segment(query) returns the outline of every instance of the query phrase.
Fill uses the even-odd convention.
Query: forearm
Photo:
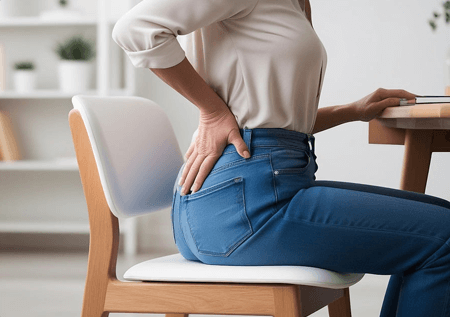
[[[193,67],[186,57],[181,63],[169,68],[148,68],[166,83],[198,107],[200,111],[207,113],[212,113],[229,109],[225,102],[220,97],[204,80]]]
[[[359,121],[355,107],[351,104],[345,104],[347,105],[342,105],[319,108],[317,114],[315,124],[313,129],[312,134],[325,130],[347,122],[355,121]]]

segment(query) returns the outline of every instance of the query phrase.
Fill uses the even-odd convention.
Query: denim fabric
[[[294,265],[318,267],[339,272],[346,272],[391,275],[381,312],[381,317],[450,316],[450,242],[450,202],[429,195],[376,186],[334,181],[316,180],[315,173],[318,168],[314,146],[314,136],[281,128],[251,129],[243,128],[240,132],[250,151],[252,157],[247,160],[238,154],[233,144],[228,145],[199,190],[180,197],[181,188],[178,184],[184,165],[180,169],[174,188],[172,222],[175,242],[181,254],[187,259],[213,265]]]

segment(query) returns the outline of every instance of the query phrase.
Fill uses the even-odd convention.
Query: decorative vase
[[[36,72],[33,70],[15,70],[14,73],[14,78],[15,90],[19,92],[26,92],[33,91],[36,87]]]
[[[90,89],[90,85],[92,74],[92,68],[93,64],[89,61],[69,60],[60,60],[58,69],[59,73],[59,85],[61,90],[65,92],[75,92],[84,91]]]

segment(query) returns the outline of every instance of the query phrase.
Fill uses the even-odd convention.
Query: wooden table
[[[369,122],[369,144],[390,144],[405,145],[400,189],[422,193],[425,193],[426,186],[431,158],[432,152],[450,152],[450,103],[444,104],[422,105],[392,107],[386,108],[378,118]]]

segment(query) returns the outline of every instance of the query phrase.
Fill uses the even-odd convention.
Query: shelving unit
[[[125,54],[112,44],[111,30],[117,20],[107,16],[111,9],[111,2],[106,0],[97,0],[97,15],[83,18],[58,20],[45,20],[37,16],[23,16],[3,18],[0,21],[0,38],[4,45],[15,47],[19,41],[31,39],[29,35],[41,37],[43,42],[56,34],[63,32],[78,33],[79,28],[96,35],[96,59],[95,88],[84,91],[69,93],[61,91],[56,88],[41,88],[28,93],[20,93],[10,87],[0,93],[0,110],[5,110],[10,113],[13,126],[19,141],[22,159],[17,161],[0,161],[0,228],[0,233],[68,233],[85,234],[89,232],[88,214],[80,179],[68,121],[68,113],[73,107],[70,99],[77,94],[108,96],[118,96],[135,95],[135,69]],[[137,250],[136,217],[120,223],[120,231],[125,235],[125,254],[135,254]],[[39,62],[39,55],[47,57],[50,47],[36,45],[28,56],[33,57]],[[38,67],[45,68],[45,79],[52,76],[51,67],[55,63],[42,62]],[[111,87],[112,75],[121,73],[122,84],[116,84],[123,87]],[[115,51],[119,53],[118,65],[113,63],[111,53]],[[16,56],[7,56],[6,65],[12,65]],[[131,8],[135,1],[128,0],[127,8]],[[12,31],[17,35],[12,40]],[[58,86],[54,79],[52,86]],[[13,80],[11,74],[6,78]],[[56,198],[51,200],[52,193]],[[84,206],[84,210],[80,210],[80,206]],[[58,37],[58,41],[65,40]]]

